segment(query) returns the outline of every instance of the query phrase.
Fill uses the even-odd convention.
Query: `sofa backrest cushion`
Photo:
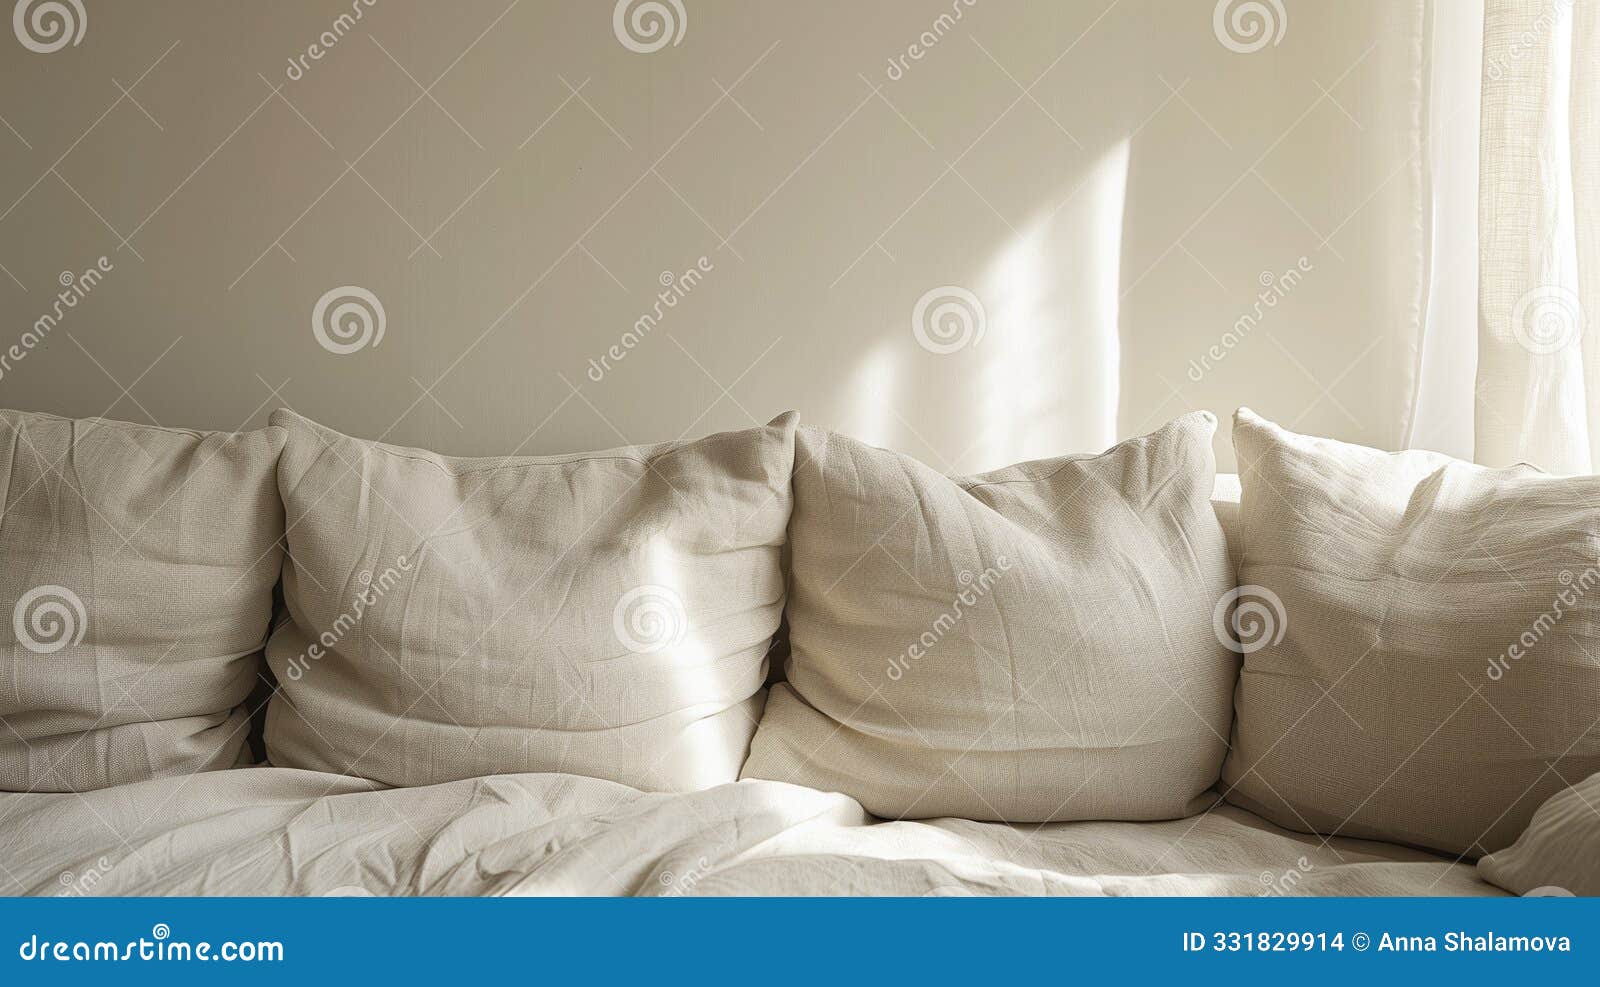
[[[77,791],[234,766],[244,748],[250,716],[242,704],[256,681],[282,556],[283,515],[275,483],[275,466],[285,438],[279,429],[234,433],[184,431],[94,419],[71,420],[43,414],[0,410],[0,657],[0,791]]]
[[[803,428],[797,443],[786,683],[775,684],[742,777],[786,781],[852,795],[875,815],[897,818],[945,816],[1020,822],[1077,819],[1163,819],[1185,815],[1217,780],[1229,725],[1237,659],[1214,632],[1213,611],[1233,585],[1224,539],[1212,506],[1214,417],[1197,412],[1101,454],[1028,462],[979,476],[953,479],[902,455],[821,430]]]
[[[1523,831],[1536,808],[1558,790],[1600,770],[1600,477],[1551,478],[1528,467],[1490,469],[1422,451],[1392,453],[1295,434],[1241,409],[1232,432],[1242,477],[1239,625],[1246,631],[1232,751],[1223,772],[1229,800],[1290,829],[1398,842],[1473,857],[1507,846]]]
[[[456,458],[350,438],[285,410],[271,419],[289,432],[278,480],[287,509],[289,555],[283,588],[290,619],[273,633],[267,656],[281,688],[269,705],[265,742],[272,764],[356,775],[390,785],[421,785],[489,774],[531,771],[570,772],[657,791],[695,790],[735,780],[762,705],[767,652],[785,601],[779,555],[790,513],[796,415],[785,415],[769,425],[682,442],[565,456]]]

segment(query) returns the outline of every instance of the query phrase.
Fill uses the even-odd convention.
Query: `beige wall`
[[[1425,21],[1422,2],[1282,0],[1281,40],[1244,54],[1218,41],[1212,0],[714,2],[685,0],[679,43],[639,54],[618,41],[611,2],[375,0],[347,30],[334,24],[351,2],[84,2],[82,40],[47,54],[0,35],[0,346],[24,345],[0,370],[0,405],[213,428],[259,424],[280,403],[355,434],[460,453],[569,451],[737,427],[787,409],[960,471],[1104,445],[1197,406],[1226,415],[1239,403],[1307,430],[1393,447],[1406,429],[1425,270],[1418,106]],[[371,290],[386,311],[382,344],[339,355],[320,346],[311,325],[319,297],[345,284]],[[966,289],[983,307],[983,339],[947,354],[920,346],[911,323],[923,295],[945,285]],[[110,269],[32,350],[22,337],[53,308],[63,270],[80,274],[104,256]],[[655,304],[663,271],[678,275],[684,296],[607,372],[591,370]],[[1224,337],[1260,303],[1262,280],[1299,268],[1288,289],[1230,349]],[[328,30],[343,36],[292,80],[288,62]],[[923,56],[890,63],[927,31],[936,38]]]

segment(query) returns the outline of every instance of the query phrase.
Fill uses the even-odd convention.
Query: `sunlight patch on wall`
[[[988,309],[989,329],[980,352],[981,439],[974,453],[979,469],[1070,452],[1098,451],[1116,441],[1120,361],[1119,324],[1120,261],[1130,148],[1126,139],[1108,150],[1083,177],[1062,189],[1063,200],[1029,221],[995,258],[981,283],[980,295]]]

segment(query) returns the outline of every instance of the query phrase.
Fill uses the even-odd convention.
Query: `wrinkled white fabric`
[[[1292,835],[1225,803],[1200,816],[1158,823],[1083,822],[1020,826],[944,818],[927,822],[878,822],[847,797],[774,782],[739,782],[689,794],[644,793],[607,781],[557,774],[518,774],[469,779],[418,788],[383,790],[349,776],[264,767],[153,781],[82,794],[0,795],[0,881],[8,893],[40,895],[961,895],[1137,895],[1141,894],[1498,895],[1470,866],[1389,845]]]

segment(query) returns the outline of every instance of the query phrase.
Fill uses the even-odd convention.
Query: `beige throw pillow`
[[[77,791],[234,766],[246,740],[249,718],[242,704],[256,681],[282,556],[283,515],[273,476],[285,435],[277,428],[234,434],[174,430],[95,419],[73,420],[33,413],[0,410],[0,596],[4,670],[0,677],[0,791]]]
[[[902,455],[819,430],[802,428],[797,450],[786,684],[775,685],[742,777],[787,781],[850,795],[883,818],[953,816],[987,820],[1164,819],[1189,814],[1217,779],[1225,748],[1237,660],[1214,633],[1212,613],[1233,582],[1223,536],[1212,506],[1214,416],[1197,412],[1097,456],[1072,456],[1027,463],[955,480]]]
[[[796,418],[790,413],[767,426],[682,442],[561,456],[458,459],[350,438],[284,410],[271,419],[290,433],[278,479],[287,508],[289,553],[283,588],[291,619],[272,635],[267,658],[282,687],[270,704],[265,739],[272,764],[356,775],[391,785],[420,785],[496,773],[543,771],[589,775],[649,790],[693,790],[735,780],[762,704],[767,652],[785,597],[779,559],[792,502],[789,486]]]
[[[1230,800],[1293,830],[1394,841],[1471,857],[1506,847],[1523,831],[1536,808],[1558,790],[1600,768],[1600,477],[1551,478],[1528,467],[1489,469],[1423,451],[1392,453],[1294,434],[1241,409],[1232,434],[1241,469],[1242,601],[1257,608],[1237,694],[1234,743],[1223,773]]]
[[[1596,773],[1553,796],[1537,810],[1527,828],[1512,845],[1482,858],[1478,863],[1478,872],[1485,880],[1519,895],[1600,897],[1600,773]]]

